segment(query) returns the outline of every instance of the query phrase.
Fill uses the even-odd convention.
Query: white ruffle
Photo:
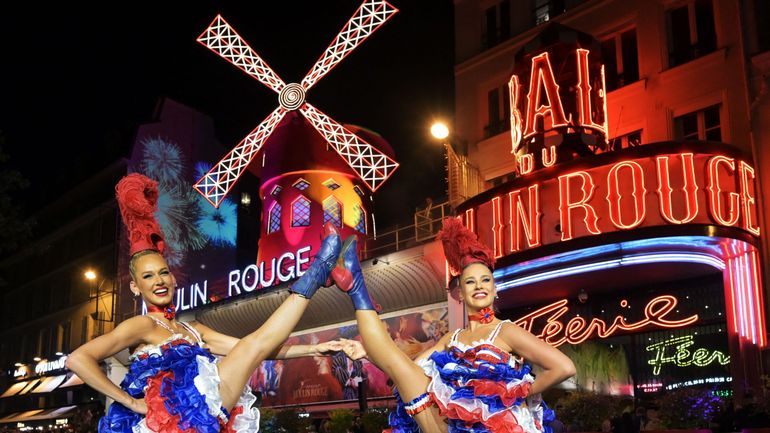
[[[480,413],[483,421],[487,421],[491,417],[504,411],[492,412],[481,400],[464,398],[452,399],[455,390],[444,382],[441,378],[437,367],[434,361],[428,358],[421,360],[418,364],[430,379],[427,390],[441,405],[446,407],[457,406],[461,407],[470,412]],[[536,416],[542,426],[542,407],[538,405],[534,414],[526,404],[509,406],[505,411],[509,411],[515,416],[518,423],[527,433],[542,433],[535,423]],[[525,382],[534,383],[534,377],[528,374],[520,380],[514,380],[507,384],[508,389],[522,384]],[[448,362],[447,367],[451,366]]]
[[[198,369],[198,374],[194,379],[194,384],[199,393],[204,396],[207,404],[209,414],[216,417],[220,417],[221,412],[222,401],[219,389],[220,381],[216,364],[203,356],[199,355],[196,358]]]
[[[141,421],[132,427],[133,433],[154,433],[153,431],[148,428],[146,424],[146,420],[143,418]]]
[[[205,396],[206,401],[209,413],[216,417],[225,416],[221,409],[222,403],[219,387],[221,381],[215,359],[214,363],[204,356],[198,355],[196,359],[198,366],[198,374],[194,379],[194,384],[199,393]],[[239,433],[254,433],[258,431],[260,415],[258,409],[253,406],[256,401],[256,397],[252,394],[251,389],[247,384],[244,389],[235,406],[243,406],[243,412],[235,417],[233,421],[233,429]]]

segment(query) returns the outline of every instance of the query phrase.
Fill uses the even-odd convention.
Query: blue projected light
[[[236,243],[237,233],[237,205],[231,200],[226,198],[220,204],[218,208],[213,207],[202,195],[197,195],[197,201],[199,212],[199,216],[196,221],[196,225],[198,229],[202,234],[213,246],[222,247],[234,247]],[[202,177],[201,173],[205,174],[211,167],[207,164],[199,161],[195,166],[196,176]]]
[[[498,290],[504,290],[551,279],[620,267],[643,264],[672,262],[705,264],[723,271],[726,267],[714,238],[698,236],[688,237],[678,237],[647,239],[594,247],[538,259],[494,271],[494,277],[498,282]],[[686,251],[694,247],[699,247],[708,251]],[[639,252],[654,247],[658,252]],[[621,257],[609,259],[605,256],[614,254]],[[568,265],[576,262],[581,264]],[[589,261],[593,258],[599,261]],[[669,251],[659,251],[665,249]]]

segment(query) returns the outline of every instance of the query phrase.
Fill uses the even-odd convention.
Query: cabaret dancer
[[[308,346],[281,346],[294,328],[316,290],[327,281],[341,249],[339,236],[330,224],[325,227],[323,241],[318,253],[307,271],[290,289],[291,294],[260,328],[240,340],[217,332],[199,323],[187,323],[176,320],[173,302],[176,282],[163,256],[164,244],[160,228],[153,215],[157,207],[157,183],[139,174],[129,174],[116,185],[116,196],[131,244],[129,269],[131,276],[130,288],[136,296],[141,296],[148,308],[148,314],[131,318],[123,322],[112,331],[81,346],[68,357],[66,365],[87,384],[115,401],[99,424],[99,433],[186,432],[257,432],[259,427],[259,412],[251,406],[256,400],[246,382],[259,363],[269,357],[281,359],[314,355],[343,349],[343,345],[355,343],[332,342]],[[132,351],[130,368],[120,386],[113,384],[99,367],[100,361],[127,348]]]
[[[467,432],[548,433],[543,423],[554,414],[539,401],[541,392],[575,374],[574,364],[564,354],[508,320],[501,320],[496,317],[493,308],[496,291],[492,273],[494,262],[493,253],[455,218],[446,219],[438,237],[443,243],[445,255],[453,275],[457,277],[459,294],[468,315],[468,326],[442,336],[435,346],[421,354],[413,361],[396,347],[377,315],[374,304],[367,291],[356,252],[356,238],[346,239],[337,265],[331,273],[339,288],[348,293],[356,310],[356,319],[368,358],[384,371],[394,382],[403,401],[389,419],[393,432]],[[541,366],[543,370],[536,378],[530,373],[531,367],[522,360]]]

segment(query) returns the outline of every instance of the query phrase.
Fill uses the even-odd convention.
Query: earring
[[[135,294],[132,296],[137,297],[141,294],[137,293],[133,293]]]

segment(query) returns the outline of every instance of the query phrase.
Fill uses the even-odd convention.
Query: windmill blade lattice
[[[285,86],[284,82],[253,50],[222,17],[218,15],[206,30],[199,36],[198,41],[248,74],[275,91],[280,92]]]
[[[315,64],[311,70],[301,83],[305,90],[310,89],[316,82],[333,68],[350,52],[354,49],[383,24],[398,10],[385,1],[365,1],[353,15],[334,40]]]
[[[305,92],[326,74],[398,10],[384,0],[365,0],[299,85],[295,83],[286,84],[250,47],[221,16],[217,16],[197,40],[280,95],[279,106],[268,117],[193,186],[217,208],[230,191],[239,177],[288,111],[299,110],[366,184],[373,192],[392,175],[398,163],[327,116],[305,101]]]
[[[247,136],[194,185],[195,189],[201,193],[207,200],[217,207],[230,191],[240,176],[278,124],[283,118],[287,111],[280,105]]]
[[[376,191],[390,176],[399,164],[359,137],[318,110],[309,103],[305,103],[304,107],[299,110],[313,125],[316,129],[333,147],[337,152],[360,177],[372,191]]]

